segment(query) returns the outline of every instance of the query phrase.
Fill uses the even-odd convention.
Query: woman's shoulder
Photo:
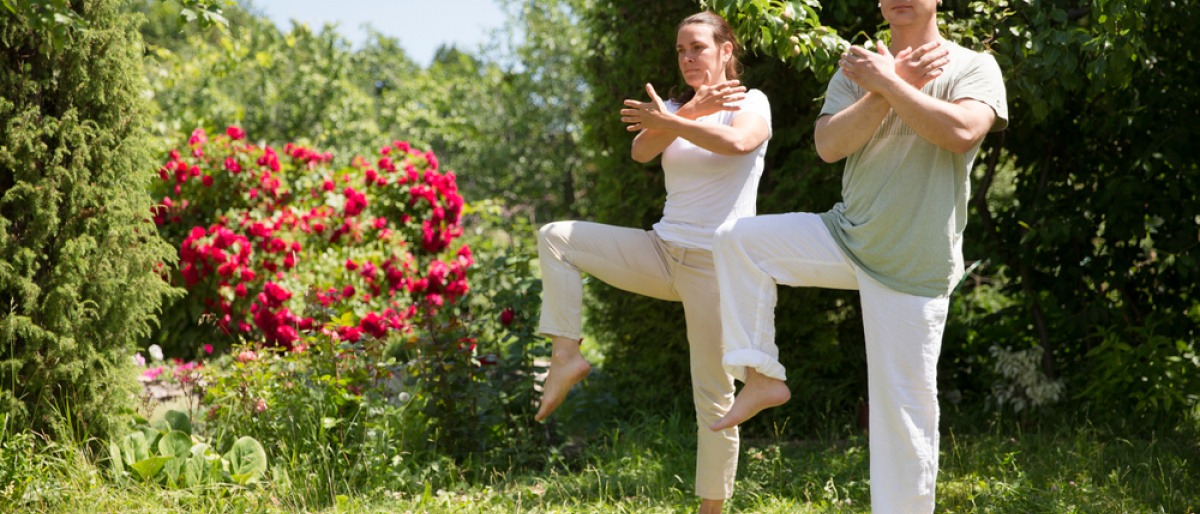
[[[765,93],[759,89],[755,88],[747,88],[747,98],[752,96],[766,100],[767,98]]]
[[[737,103],[743,106],[747,106],[760,105],[769,108],[770,104],[768,98],[764,92],[758,89],[752,88],[748,89],[744,98]]]

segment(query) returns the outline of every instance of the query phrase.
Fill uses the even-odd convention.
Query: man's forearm
[[[837,113],[819,118],[814,129],[815,146],[821,159],[830,163],[839,161],[865,146],[884,120],[890,109],[886,100],[881,96],[874,93],[868,93],[852,105]]]

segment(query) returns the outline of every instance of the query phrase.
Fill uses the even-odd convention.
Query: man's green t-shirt
[[[942,149],[921,138],[894,113],[890,112],[867,144],[847,158],[842,183],[842,201],[821,217],[840,246],[861,269],[880,282],[897,291],[924,297],[948,296],[963,273],[962,236],[966,223],[970,170],[979,149],[979,144],[961,155]],[[972,51],[946,40],[950,61],[942,74],[921,90],[935,98],[952,102],[962,99],[973,99],[992,107],[997,116],[992,131],[1005,129],[1008,117],[1005,88],[998,64],[991,55]],[[867,93],[839,71],[830,81],[821,115],[832,115],[850,106]]]

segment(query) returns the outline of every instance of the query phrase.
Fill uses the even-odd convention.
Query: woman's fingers
[[[648,83],[646,85],[646,90],[651,99],[651,101],[656,103],[661,102],[661,98],[657,94],[655,89],[652,84]]]

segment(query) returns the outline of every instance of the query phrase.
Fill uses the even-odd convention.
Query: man
[[[936,394],[936,368],[951,290],[963,272],[961,245],[966,219],[970,168],[986,133],[1007,126],[1007,105],[1002,77],[994,58],[941,39],[936,22],[937,0],[881,0],[880,8],[891,29],[890,48],[880,41],[875,52],[855,45],[841,57],[815,128],[816,151],[827,163],[846,159],[841,202],[826,214],[796,213],[742,219],[722,225],[714,248],[721,299],[725,367],[745,383],[729,413],[711,427],[714,431],[737,425],[764,409],[785,403],[790,397],[774,340],[773,312],[776,300],[776,284],[860,290],[868,362],[872,507],[874,512],[932,512],[938,462],[938,408]]]

